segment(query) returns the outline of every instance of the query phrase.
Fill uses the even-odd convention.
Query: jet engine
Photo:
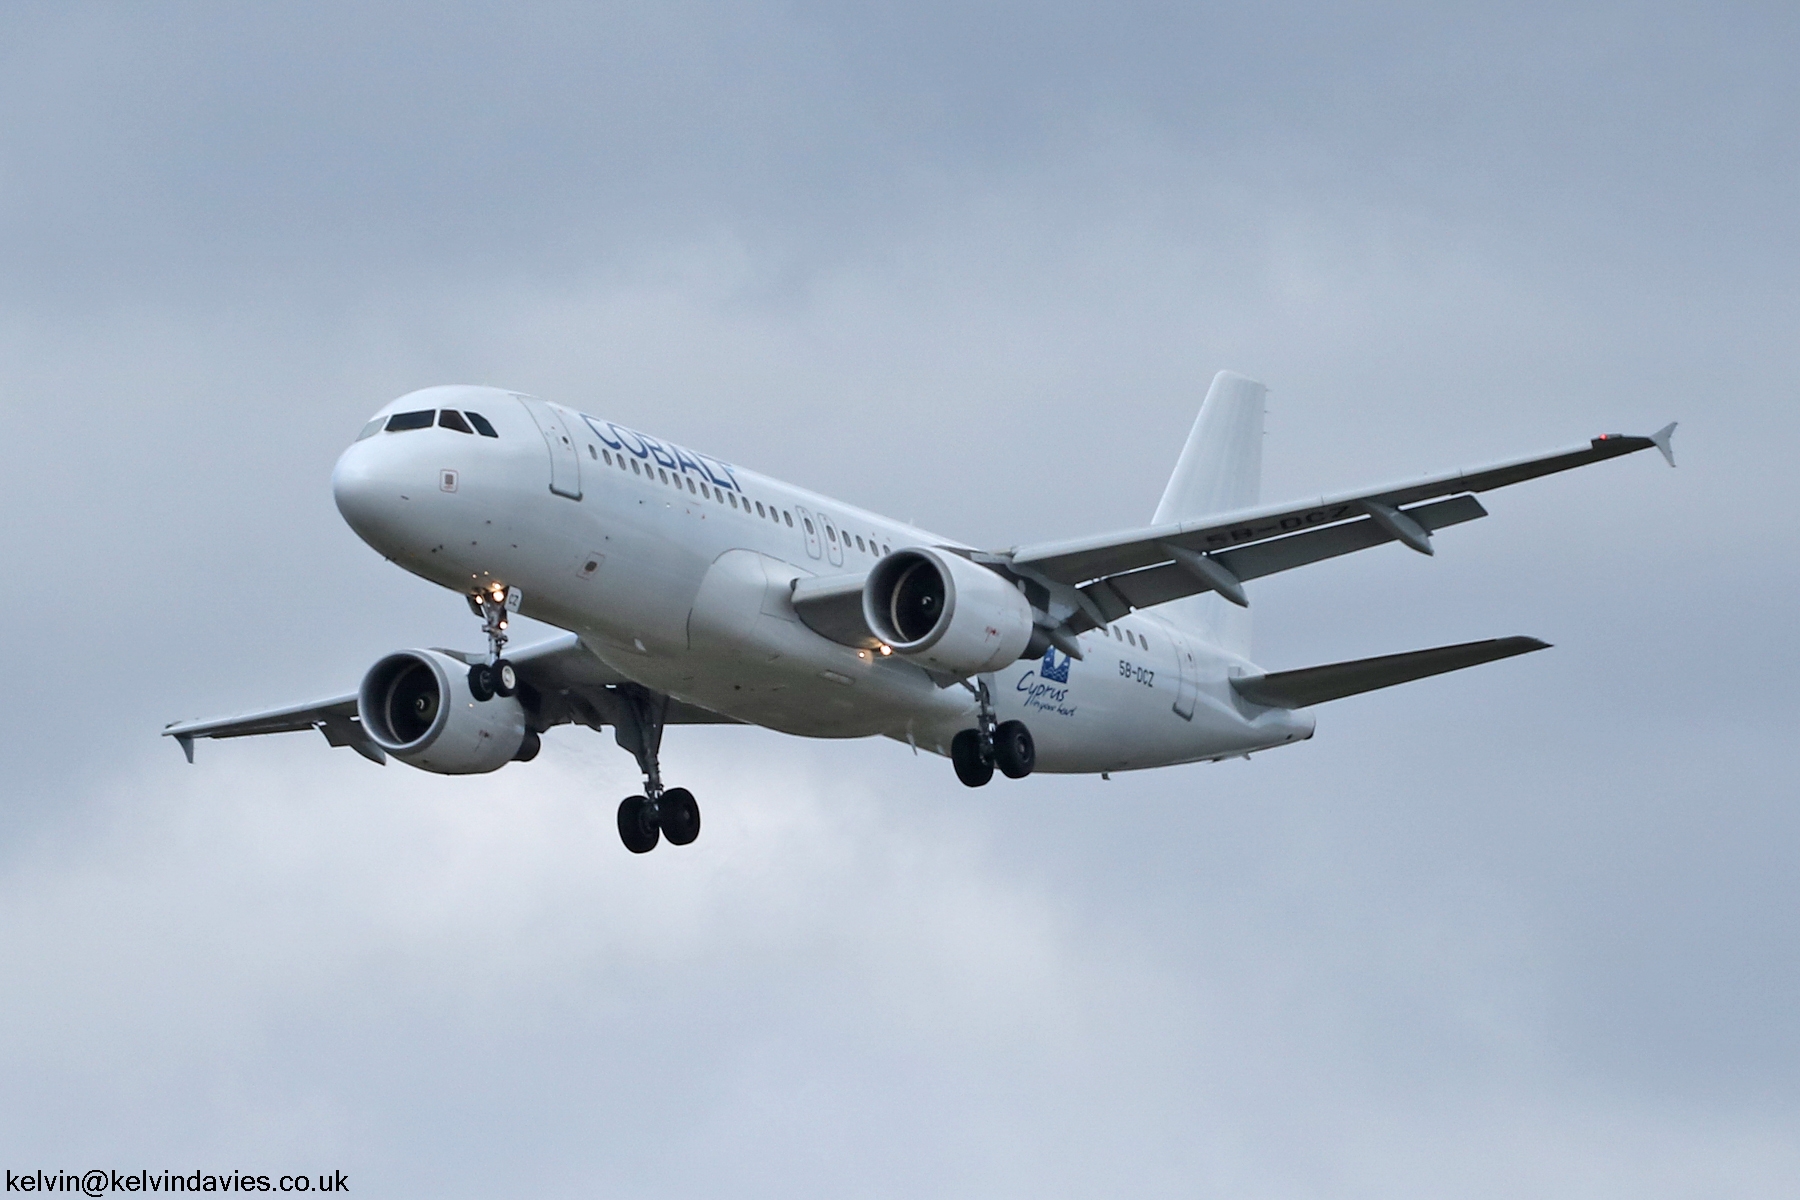
[[[996,670],[1018,659],[1025,651],[1034,630],[1030,603],[1014,584],[993,571],[955,555],[926,548],[910,548],[887,555],[871,570],[862,597],[864,619],[869,627],[893,652],[933,669],[961,677]]]
[[[495,697],[480,702],[470,693],[467,663],[435,650],[407,650],[390,654],[379,661],[365,674],[358,693],[359,718],[369,737],[388,754],[410,765],[439,774],[490,773],[513,759],[524,743],[527,731],[525,711],[516,697]]]

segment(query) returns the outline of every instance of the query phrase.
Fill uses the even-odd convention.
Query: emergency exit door
[[[1172,707],[1174,712],[1184,719],[1192,721],[1197,696],[1198,670],[1194,653],[1186,637],[1175,633],[1173,640],[1178,670],[1178,684],[1177,695]]]

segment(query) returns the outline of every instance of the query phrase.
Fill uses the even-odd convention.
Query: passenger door
[[[561,415],[550,405],[534,397],[517,394],[517,399],[525,407],[543,436],[550,454],[550,491],[578,501],[582,496],[579,461],[577,447]]]

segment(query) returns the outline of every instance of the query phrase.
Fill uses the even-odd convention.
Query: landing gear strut
[[[987,682],[980,678],[970,690],[974,692],[978,705],[978,728],[962,730],[952,738],[951,757],[958,779],[968,787],[982,787],[990,781],[996,766],[1009,778],[1022,778],[1030,774],[1035,765],[1035,745],[1029,730],[1021,721],[1013,720],[997,723]]]
[[[650,852],[663,837],[676,846],[693,843],[700,831],[702,817],[692,792],[680,787],[665,789],[659,772],[659,749],[669,702],[668,697],[634,685],[621,685],[615,690],[624,704],[614,732],[617,743],[636,757],[645,779],[645,794],[627,797],[618,808],[618,826],[622,843],[635,855]]]
[[[494,696],[511,697],[517,690],[516,668],[502,656],[507,639],[508,614],[518,610],[522,601],[522,590],[497,584],[469,595],[470,606],[483,620],[483,631],[488,639],[488,662],[471,665],[468,678],[471,693],[477,701],[486,701]]]

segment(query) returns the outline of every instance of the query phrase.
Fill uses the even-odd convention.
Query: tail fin
[[[1216,374],[1153,518],[1153,524],[1168,523],[1252,506],[1259,502],[1266,386],[1234,372],[1222,371]],[[1161,609],[1170,619],[1230,653],[1245,657],[1250,653],[1250,620],[1248,611],[1228,603],[1215,592],[1170,602]]]

